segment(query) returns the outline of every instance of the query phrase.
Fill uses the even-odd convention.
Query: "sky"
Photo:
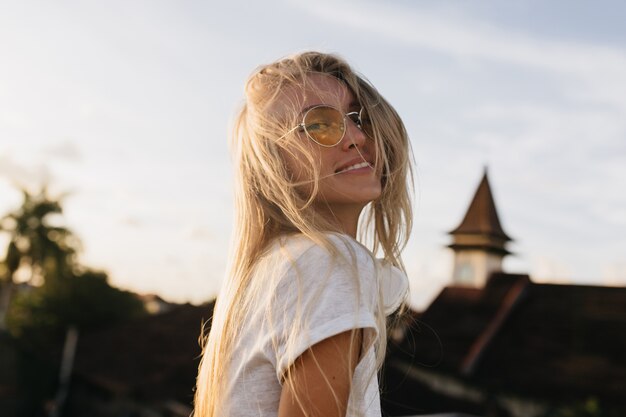
[[[20,206],[19,185],[35,190],[45,182],[54,196],[64,194],[64,222],[82,239],[81,263],[108,272],[113,285],[144,293],[156,293],[171,301],[200,303],[216,295],[224,274],[232,227],[232,170],[227,141],[233,115],[243,99],[243,82],[256,67],[292,53],[313,49],[340,54],[393,104],[407,126],[415,158],[415,212],[413,233],[403,256],[411,284],[411,304],[423,309],[451,279],[453,257],[448,232],[460,223],[486,166],[503,229],[514,238],[503,268],[508,272],[529,273],[533,281],[626,286],[626,27],[626,5],[620,1],[407,1],[267,0],[263,2],[227,1],[8,1],[0,2],[0,211],[5,213]]]

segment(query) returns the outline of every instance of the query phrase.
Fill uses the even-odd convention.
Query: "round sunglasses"
[[[338,145],[342,140],[347,129],[346,123],[346,119],[350,119],[361,130],[369,137],[373,138],[371,122],[364,107],[357,111],[350,112],[345,114],[340,110],[334,107],[327,105],[317,105],[309,109],[304,113],[302,122],[287,132],[281,139],[297,129],[304,131],[309,138],[320,146],[327,147],[332,147]]]

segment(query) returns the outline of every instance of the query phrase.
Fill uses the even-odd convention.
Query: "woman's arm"
[[[362,329],[355,329],[335,335],[314,345],[299,357],[289,369],[295,382],[295,393],[287,383],[283,383],[278,413],[278,417],[322,417],[345,417],[346,413],[351,384],[351,378],[359,360],[362,342]],[[296,399],[296,394],[301,403],[301,406]]]

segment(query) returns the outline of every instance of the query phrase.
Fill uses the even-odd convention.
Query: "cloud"
[[[31,166],[27,166],[15,161],[9,154],[5,153],[6,154],[0,154],[0,178],[4,178],[10,183],[18,187],[39,188],[44,184],[48,184],[52,182],[53,177],[47,165],[42,163]]]
[[[626,286],[626,261],[622,260],[607,264],[603,267],[602,280],[602,284],[612,286]]]
[[[141,228],[144,226],[144,222],[138,217],[134,216],[127,216],[119,220],[119,222],[121,225],[133,228]]]
[[[2,107],[2,111],[0,111],[0,124],[3,128],[7,128],[23,129],[28,126],[30,121],[27,115],[23,112],[22,112],[6,107]],[[6,96],[10,96],[9,95],[8,91],[3,91],[1,84],[0,87],[0,93]]]
[[[195,240],[210,240],[214,238],[213,233],[206,227],[202,226],[193,227],[189,228],[185,234],[188,239]]]
[[[345,2],[333,3],[323,1],[311,2],[298,1],[294,4],[320,19],[387,38],[392,41],[433,51],[463,61],[470,59],[493,63],[508,64],[552,73],[564,81],[579,83],[567,93],[573,98],[609,103],[626,110],[626,55],[624,50],[595,44],[549,39],[523,33],[515,33],[509,28],[502,28],[466,17],[446,15],[428,10],[419,10],[382,3]]]
[[[66,141],[45,147],[41,153],[45,156],[62,159],[72,162],[80,162],[82,159],[82,155],[78,147],[74,141],[70,140],[66,140]]]
[[[531,261],[531,265],[530,276],[533,281],[543,283],[549,283],[568,284],[572,283],[572,274],[571,267],[564,261],[545,255],[539,255],[532,258]]]

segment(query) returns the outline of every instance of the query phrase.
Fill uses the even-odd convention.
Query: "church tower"
[[[487,167],[466,213],[460,225],[448,233],[453,236],[453,243],[447,246],[454,251],[453,283],[457,285],[465,285],[479,288],[483,287],[489,275],[493,272],[502,271],[502,261],[505,256],[511,253],[505,247],[506,243],[513,240],[504,231],[500,223],[487,176]]]

